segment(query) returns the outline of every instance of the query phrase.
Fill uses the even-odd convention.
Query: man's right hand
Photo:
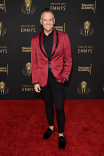
[[[38,94],[41,90],[40,85],[39,84],[35,84],[34,87],[34,89]]]

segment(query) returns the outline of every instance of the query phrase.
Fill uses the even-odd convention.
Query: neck
[[[46,34],[47,36],[53,31],[53,27],[52,30],[48,31],[47,31],[44,29],[45,36]]]

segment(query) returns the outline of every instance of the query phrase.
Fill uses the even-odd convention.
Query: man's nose
[[[51,21],[47,20],[47,24],[50,24],[50,22]]]

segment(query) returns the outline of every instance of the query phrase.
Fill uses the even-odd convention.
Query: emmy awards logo
[[[4,82],[0,82],[0,90],[1,94],[4,94],[5,90],[5,83]]]
[[[6,13],[6,9],[5,0],[3,0],[3,2],[4,3],[0,4],[0,9],[4,10],[4,13]]]
[[[29,61],[27,64],[26,62],[24,69],[23,67],[22,73],[26,76],[31,76],[31,63]]]
[[[25,0],[25,5],[27,13],[28,14],[30,14],[31,4],[32,4],[32,0]]]
[[[51,3],[50,6],[51,11],[52,10],[65,11],[66,9],[66,3]]]
[[[31,63],[29,61],[26,65],[26,70],[29,77],[31,74]]]
[[[87,82],[83,81],[82,83],[81,81],[81,85],[82,95],[84,92],[84,95],[87,87]]]
[[[83,81],[79,84],[81,85],[77,88],[77,92],[80,94],[88,94],[86,93],[90,92],[90,88],[88,86],[87,82]]]
[[[4,82],[0,82],[0,94],[3,95],[8,93],[9,91],[9,89],[7,88],[5,83]]]
[[[21,30],[22,34],[24,32],[30,33],[31,32],[36,32],[36,25],[21,25]]]
[[[21,7],[21,10],[23,13],[28,15],[29,14],[33,14],[35,12],[36,8],[35,6],[32,6],[32,0],[24,0],[25,6]]]
[[[89,31],[91,24],[89,21],[85,21],[87,22],[84,22],[84,28],[85,36],[88,36]]]
[[[93,49],[93,46],[78,46],[78,53],[90,53],[88,54],[92,53]]]
[[[84,36],[91,36],[93,34],[94,30],[91,26],[91,23],[88,21],[84,22],[84,23],[82,28],[79,29],[81,30],[79,30],[81,35]]]
[[[0,22],[0,36],[4,36],[6,34],[6,30],[7,29],[3,28],[3,24],[4,23]]]

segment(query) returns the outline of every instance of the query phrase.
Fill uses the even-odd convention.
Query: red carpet
[[[43,140],[42,137],[48,126],[45,113],[45,107],[44,101],[40,100],[28,100],[24,101],[20,100],[0,100],[0,156],[104,156],[104,100],[65,100],[64,106],[65,114],[65,129],[66,147],[63,151],[58,149],[58,130],[56,120],[56,113],[54,118],[55,122],[55,131],[49,140]]]

